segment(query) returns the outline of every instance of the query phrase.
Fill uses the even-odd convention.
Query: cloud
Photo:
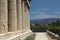
[[[59,16],[60,12],[56,11],[51,11],[52,9],[51,10],[48,8],[40,8],[36,10],[35,9],[32,13],[31,11],[32,15],[31,13],[32,17],[31,15],[31,20],[38,19],[50,18],[60,18],[60,14]]]
[[[60,14],[60,12],[57,13]]]

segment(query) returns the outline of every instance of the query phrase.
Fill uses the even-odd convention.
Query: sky
[[[39,19],[52,18],[60,18],[60,0],[31,0],[30,13],[30,19],[32,20]]]

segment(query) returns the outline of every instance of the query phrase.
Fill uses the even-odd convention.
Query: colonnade
[[[29,7],[30,7],[27,0],[0,0],[0,34],[11,32],[17,32],[18,31],[25,32],[30,30],[30,22],[29,11]]]

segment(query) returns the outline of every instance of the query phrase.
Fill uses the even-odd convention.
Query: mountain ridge
[[[44,19],[41,19],[31,20],[31,23],[34,24],[47,24],[57,21],[55,20],[60,20],[60,18],[48,18]]]

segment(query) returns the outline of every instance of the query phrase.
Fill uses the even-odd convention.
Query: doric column
[[[16,1],[18,0],[8,0],[8,26],[9,32],[12,32],[17,31],[17,8]]]
[[[26,12],[27,14],[26,5],[26,0],[24,4],[25,4],[24,8],[25,6],[24,10],[25,8],[25,13],[24,14],[25,18],[24,22],[25,20],[25,32],[26,30]]]
[[[17,29],[18,31],[22,31],[22,15],[21,8],[22,10],[21,5],[21,0],[17,0]]]
[[[24,1],[24,29],[26,32],[26,1]]]
[[[7,7],[8,9],[7,4],[7,0],[0,0],[0,33],[7,33],[8,31],[8,12]]]
[[[26,15],[25,13],[26,17],[26,32],[27,30],[27,26],[28,28],[27,23],[28,25],[27,21],[28,23],[27,12],[27,3],[26,5]]]
[[[22,32],[23,30],[23,0],[21,0],[21,11],[22,15],[21,13],[22,17]]]
[[[26,32],[28,28],[28,15],[27,4],[26,6]]]
[[[26,15],[27,11],[25,6],[25,31],[27,26],[26,22],[27,20],[26,21],[27,17]]]
[[[28,7],[28,29],[30,32],[30,11]]]
[[[27,26],[28,24],[27,30],[30,30],[30,17],[29,14],[30,16],[29,12],[29,8],[27,6]]]
[[[28,19],[29,19],[28,16],[28,6],[27,9],[27,31],[29,26]]]
[[[23,17],[24,23],[24,32],[25,30],[25,17],[26,19],[25,14],[26,13],[25,6],[25,0],[24,2],[24,14],[23,12],[24,19]]]
[[[24,0],[22,3],[22,29],[24,32],[25,28],[24,29],[25,25],[25,20],[24,22],[25,18],[24,13],[25,13],[24,4]]]

